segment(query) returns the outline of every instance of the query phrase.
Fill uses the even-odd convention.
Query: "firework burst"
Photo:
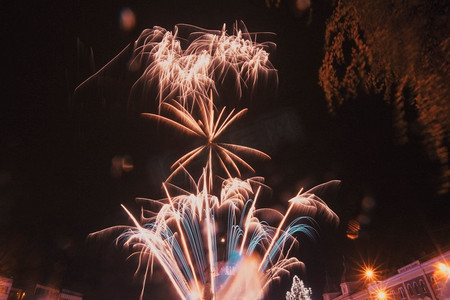
[[[144,30],[136,42],[133,58],[130,63],[131,69],[144,69],[142,75],[132,89],[138,91],[156,88],[159,106],[166,101],[175,99],[187,110],[192,111],[194,104],[200,101],[208,101],[211,92],[218,96],[217,86],[227,81],[232,81],[232,86],[236,90],[238,99],[242,96],[244,90],[251,90],[256,87],[258,81],[265,82],[272,78],[276,81],[276,72],[269,60],[269,51],[276,46],[271,42],[259,43],[255,42],[257,34],[249,34],[243,22],[234,24],[232,36],[227,33],[225,24],[221,31],[208,30],[184,24],[178,24],[172,32],[156,26],[152,29]],[[179,33],[180,28],[190,32],[185,38],[180,37]]]
[[[316,230],[317,224],[313,218],[318,211],[323,214],[332,221],[336,221],[337,217],[319,198],[309,191],[304,193],[300,192],[290,200],[290,206],[285,213],[270,209],[257,209],[256,205],[261,189],[265,187],[260,176],[246,180],[231,178],[223,181],[220,196],[208,194],[206,172],[190,192],[169,184],[163,184],[167,198],[159,200],[140,199],[157,210],[143,210],[139,221],[124,207],[135,225],[130,227],[118,238],[131,247],[139,258],[139,265],[144,266],[146,279],[155,261],[161,266],[181,299],[233,299],[238,296],[242,299],[260,299],[273,281],[278,279],[283,275],[288,275],[291,269],[303,265],[298,259],[289,255],[298,242],[297,238],[299,234],[314,240],[318,234]],[[314,206],[314,213],[296,217],[292,211]],[[253,277],[244,289],[242,277]],[[264,220],[258,217],[266,216]]]
[[[157,86],[158,113],[144,113],[143,116],[166,124],[193,137],[205,140],[202,145],[191,150],[173,163],[171,174],[162,186],[166,197],[160,200],[140,199],[148,209],[143,209],[139,219],[134,216],[123,206],[134,224],[128,227],[115,227],[124,231],[117,240],[133,249],[133,255],[139,256],[139,268],[144,268],[144,284],[153,271],[155,262],[163,270],[181,299],[261,299],[271,283],[302,264],[295,256],[291,256],[293,249],[299,245],[299,237],[316,238],[318,225],[313,218],[319,213],[333,223],[339,219],[315,193],[336,182],[327,183],[307,192],[300,191],[290,200],[287,210],[283,212],[268,208],[258,208],[257,203],[266,187],[262,177],[253,177],[246,180],[240,179],[242,168],[255,171],[241,156],[248,154],[265,158],[270,158],[261,151],[242,145],[222,142],[220,138],[226,130],[248,111],[217,106],[218,92],[217,83],[222,82],[228,77],[234,78],[234,85],[240,97],[244,88],[251,89],[257,85],[258,78],[272,72],[276,73],[269,61],[266,49],[270,44],[258,44],[246,30],[242,31],[235,26],[233,35],[226,34],[225,25],[221,31],[210,31],[187,25],[178,25],[172,33],[159,27],[144,31],[136,43],[134,56],[130,64],[131,68],[142,65],[145,70],[133,89]],[[207,154],[201,177],[196,181],[187,170],[189,163]],[[171,183],[171,179],[181,171],[188,178],[190,189],[184,189]],[[218,194],[213,194],[213,182],[219,168],[224,174]],[[179,27],[190,28],[192,32],[186,40],[179,38]],[[112,228],[92,234],[98,235]]]
[[[207,156],[206,168],[209,186],[208,190],[212,190],[213,178],[213,159],[216,158],[221,168],[225,171],[227,178],[232,177],[233,170],[240,178],[241,174],[240,166],[255,172],[254,169],[238,154],[240,153],[270,159],[268,155],[258,150],[241,145],[219,142],[218,140],[222,133],[236,121],[246,113],[247,109],[241,110],[235,113],[235,109],[233,109],[227,114],[224,106],[219,113],[213,102],[212,92],[206,101],[197,102],[199,118],[197,120],[193,114],[176,101],[169,103],[162,103],[162,108],[172,115],[171,118],[160,115],[149,113],[144,113],[143,116],[161,121],[179,130],[195,137],[201,138],[205,141],[204,145],[195,148],[184,155],[174,162],[171,167],[173,171],[167,179],[168,182],[179,172],[184,169],[193,160],[206,152]]]

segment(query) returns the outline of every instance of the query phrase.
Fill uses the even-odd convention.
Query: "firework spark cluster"
[[[158,100],[159,106],[165,101],[174,99],[189,111],[193,110],[196,103],[207,100],[212,92],[218,97],[218,86],[229,80],[231,86],[237,93],[238,98],[242,97],[243,91],[256,87],[258,81],[266,82],[271,78],[277,78],[276,71],[269,60],[269,51],[276,46],[272,42],[258,43],[251,38],[256,39],[257,35],[248,33],[244,23],[234,24],[232,36],[227,33],[225,24],[220,31],[207,30],[190,25],[182,24],[176,26],[172,32],[157,26],[152,29],[144,30],[136,42],[133,58],[130,63],[130,68],[144,68],[143,74],[132,88],[140,90],[156,87],[158,94]],[[180,30],[188,32],[185,37],[180,37]]]
[[[133,226],[119,227],[123,232],[117,240],[130,247],[139,258],[139,267],[144,270],[144,284],[151,275],[155,267],[162,269],[181,299],[261,299],[271,283],[302,264],[292,253],[299,245],[299,237],[313,239],[318,237],[318,226],[314,218],[318,214],[333,223],[339,219],[314,192],[336,182],[327,183],[307,192],[300,191],[291,199],[285,212],[267,208],[258,208],[258,199],[270,188],[264,185],[264,177],[241,178],[241,167],[255,171],[239,154],[243,153],[268,158],[263,152],[249,147],[218,141],[223,132],[245,113],[247,109],[238,110],[218,106],[220,97],[217,85],[231,77],[239,98],[245,90],[253,90],[261,76],[268,78],[269,73],[276,73],[269,60],[268,46],[275,47],[270,43],[261,44],[254,42],[255,35],[249,34],[244,27],[234,26],[233,34],[228,35],[224,26],[221,31],[212,31],[181,24],[192,32],[185,38],[179,37],[179,25],[171,32],[159,27],[144,31],[135,44],[135,51],[130,64],[131,69],[137,65],[144,68],[144,72],[133,88],[157,87],[157,113],[148,112],[143,115],[204,141],[203,145],[193,149],[173,163],[171,176],[162,184],[166,198],[158,200],[139,199],[147,209],[143,209],[139,220],[123,207],[133,222]],[[203,171],[199,179],[194,179],[187,168],[191,160],[204,158]],[[172,177],[179,173],[184,175],[189,187],[185,189],[172,183]],[[213,182],[218,179],[217,171],[224,173],[219,188],[213,188]]]
[[[236,176],[241,177],[241,169],[255,171],[242,157],[252,155],[262,158],[270,158],[265,153],[245,146],[219,141],[225,130],[247,112],[247,108],[236,111],[236,108],[228,109],[225,105],[219,109],[216,104],[220,99],[219,86],[227,85],[228,89],[237,91],[236,96],[239,100],[245,92],[251,92],[259,83],[267,83],[270,77],[277,84],[277,72],[269,61],[269,50],[276,47],[272,42],[258,43],[254,40],[258,35],[249,33],[243,23],[235,23],[232,36],[227,33],[225,24],[220,31],[207,30],[185,24],[177,25],[172,32],[156,26],[152,29],[144,30],[136,42],[133,56],[129,67],[133,69],[140,68],[144,70],[131,90],[157,90],[157,113],[143,113],[144,116],[161,122],[187,134],[204,141],[203,145],[194,148],[174,162],[171,167],[172,172],[167,181],[171,179],[194,160],[203,156],[207,158],[206,168],[210,186],[213,182],[213,164],[216,164],[226,177]],[[185,37],[180,37],[180,30],[188,32]]]
[[[139,257],[140,265],[146,266],[146,273],[152,269],[155,261],[162,267],[181,299],[236,299],[260,299],[268,289],[271,282],[289,273],[292,268],[301,267],[302,263],[295,257],[290,256],[292,249],[298,245],[296,235],[314,239],[319,235],[316,230],[317,224],[312,217],[318,212],[332,220],[336,220],[336,216],[321,199],[310,192],[300,193],[289,201],[289,207],[285,214],[273,209],[263,208],[257,209],[256,204],[263,185],[263,178],[257,177],[245,180],[230,178],[223,181],[220,196],[209,194],[206,176],[202,176],[190,192],[169,184],[163,184],[167,198],[158,200],[141,199],[147,206],[157,208],[151,211],[143,210],[139,221],[125,208],[134,224],[123,233],[120,238],[126,245],[131,247]],[[309,210],[308,216],[298,216],[300,210]],[[244,282],[243,278],[252,278],[251,282]]]

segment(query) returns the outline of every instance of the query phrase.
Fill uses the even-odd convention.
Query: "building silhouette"
[[[450,299],[450,250],[423,262],[417,260],[397,270],[397,274],[378,281],[366,281],[362,279],[357,281],[343,281],[340,285],[340,291],[328,291],[323,294],[323,300],[345,300],[349,299],[360,300],[378,299],[395,300],[433,300]]]

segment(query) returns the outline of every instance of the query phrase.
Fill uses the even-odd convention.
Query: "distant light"
[[[129,8],[123,8],[120,13],[120,21],[119,19],[120,24],[120,28],[124,31],[128,32],[133,30],[136,24],[136,18],[134,12]]]
[[[379,291],[377,294],[377,299],[387,299],[387,295],[385,291]]]
[[[447,265],[443,263],[439,263],[438,268],[441,273],[448,278],[450,278],[450,267]]]
[[[372,269],[367,269],[365,272],[365,276],[368,278],[372,278],[374,275],[374,273]]]
[[[226,241],[224,237],[223,237],[220,239],[221,243],[225,243],[225,241]]]
[[[379,279],[379,275],[380,275],[377,269],[378,268],[374,268],[373,265],[364,265],[364,267],[362,269],[362,275],[360,276],[364,277],[362,279],[367,282],[371,282],[378,281]]]

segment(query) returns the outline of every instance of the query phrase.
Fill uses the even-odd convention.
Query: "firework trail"
[[[221,31],[211,31],[187,25],[178,25],[172,33],[159,27],[144,31],[136,42],[130,68],[145,68],[143,73],[132,89],[157,88],[157,113],[144,113],[143,116],[155,120],[191,136],[203,140],[204,144],[191,150],[173,163],[171,176],[162,184],[166,198],[158,200],[138,199],[153,209],[143,209],[139,219],[134,216],[123,206],[133,223],[124,230],[118,241],[133,249],[133,255],[139,256],[139,267],[145,270],[142,299],[146,280],[152,274],[155,262],[163,270],[181,299],[261,299],[271,283],[303,264],[295,257],[291,256],[292,250],[299,245],[299,236],[314,239],[318,236],[317,224],[313,217],[319,214],[331,222],[337,222],[338,218],[316,194],[337,182],[329,182],[306,192],[299,191],[289,202],[289,206],[285,213],[269,208],[258,208],[257,203],[263,191],[268,189],[262,177],[254,177],[245,180],[241,179],[241,168],[255,171],[241,156],[247,154],[269,159],[263,152],[246,146],[223,142],[219,139],[228,128],[244,115],[247,109],[237,110],[219,106],[218,84],[231,77],[239,98],[245,89],[253,90],[261,76],[267,78],[276,71],[269,62],[267,48],[275,46],[271,43],[259,44],[254,41],[255,36],[235,26],[232,36],[227,34],[224,26]],[[207,156],[201,177],[196,181],[187,169],[192,160]],[[190,187],[186,190],[170,182],[177,173],[185,174]],[[219,169],[227,175],[220,179],[221,185],[219,191],[214,194],[213,183]],[[188,28],[191,32],[186,39],[179,38],[179,28]],[[93,234],[98,235],[111,230],[110,228]]]

